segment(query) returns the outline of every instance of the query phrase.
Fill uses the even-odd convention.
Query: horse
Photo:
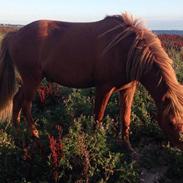
[[[121,15],[107,16],[102,20],[94,22],[83,23],[77,22],[77,23],[46,20],[36,21],[25,26],[14,32],[7,34],[2,41],[0,56],[0,120],[10,119],[12,110],[12,121],[16,127],[20,122],[18,117],[21,110],[28,122],[30,130],[33,136],[38,137],[38,132],[35,126],[31,111],[32,100],[37,89],[40,83],[43,78],[68,87],[81,88],[96,87],[95,106],[94,112],[96,124],[101,127],[104,112],[111,95],[115,92],[119,92],[121,100],[121,115],[123,126],[122,138],[127,147],[132,150],[129,138],[130,120],[131,107],[137,83],[141,83],[147,90],[153,98],[158,109],[158,122],[163,131],[167,134],[172,145],[177,147],[183,150],[183,88],[178,82],[172,65],[172,61],[164,50],[158,37],[144,26],[139,19],[137,19],[127,13]],[[19,88],[17,85],[16,78],[19,78]]]

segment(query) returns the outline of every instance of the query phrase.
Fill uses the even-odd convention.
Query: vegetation
[[[95,88],[81,90],[62,87],[55,84],[51,84],[44,80],[39,89],[33,103],[33,115],[40,133],[40,140],[32,139],[28,134],[26,127],[26,122],[22,116],[21,121],[21,129],[19,133],[16,132],[11,123],[0,123],[0,183],[48,183],[52,182],[83,183],[136,183],[140,182],[149,183],[153,182],[166,183],[183,183],[183,152],[177,149],[170,147],[167,139],[163,133],[159,128],[156,121],[156,108],[153,101],[144,88],[140,86],[136,94],[132,112],[131,137],[131,141],[134,148],[140,155],[139,160],[134,160],[129,153],[124,150],[119,142],[119,127],[120,125],[118,101],[118,95],[113,95],[109,103],[106,111],[106,115],[103,121],[104,129],[100,130],[94,129],[93,111]],[[180,82],[183,82],[183,58],[181,54],[181,48],[178,50],[171,46],[166,48],[169,54],[173,59],[175,68]],[[167,41],[172,42],[173,40],[168,37],[162,39],[163,43]]]

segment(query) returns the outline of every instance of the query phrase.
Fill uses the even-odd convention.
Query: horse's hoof
[[[100,131],[104,131],[104,128],[102,124],[99,125],[98,124],[96,129]]]
[[[132,159],[136,161],[139,161],[140,157],[139,153],[136,151],[131,147],[130,146],[127,150],[129,153]]]
[[[104,130],[104,128],[102,124],[102,123],[97,121],[94,127],[96,131],[97,130],[101,130],[100,131]]]
[[[37,129],[33,129],[35,130],[32,130],[32,136],[36,138],[39,138],[39,131]]]
[[[137,153],[134,149],[131,153],[131,156],[133,160],[138,161],[140,160],[140,156],[139,153]]]

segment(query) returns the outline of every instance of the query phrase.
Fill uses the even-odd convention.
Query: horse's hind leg
[[[20,88],[14,97],[13,102],[13,108],[12,121],[15,127],[18,128],[19,128],[20,124],[20,112],[22,107],[23,97],[23,92],[22,88]]]
[[[122,135],[122,140],[124,145],[128,150],[133,151],[134,151],[131,145],[129,138],[130,121],[131,113],[131,109],[133,101],[134,95],[137,85],[137,83],[136,82],[132,82],[132,83],[129,87],[124,89],[121,91],[120,92],[120,112],[122,123],[122,128],[120,128],[120,135]]]
[[[109,100],[112,94],[115,90],[117,88],[113,87],[105,86],[99,86],[101,87],[96,87],[96,91],[95,108],[95,118],[96,124],[99,128],[102,127],[102,121],[106,107]]]
[[[39,85],[41,80],[40,80],[36,82],[32,81],[31,82],[29,81],[23,82],[26,83],[22,86],[23,88],[23,98],[22,107],[22,111],[28,123],[29,129],[33,137],[39,137],[39,134],[37,129],[36,128],[35,123],[32,116],[31,112],[32,106],[32,101],[37,89]]]

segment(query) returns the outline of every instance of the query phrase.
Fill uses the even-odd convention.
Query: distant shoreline
[[[183,36],[183,30],[151,30],[157,34],[168,34],[179,35]]]

